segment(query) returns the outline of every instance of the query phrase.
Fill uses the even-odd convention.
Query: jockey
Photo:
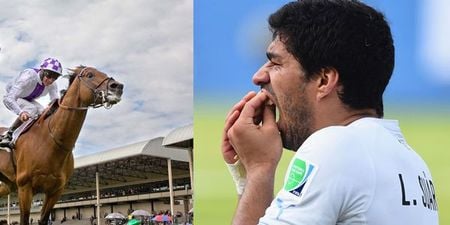
[[[24,70],[16,77],[6,85],[6,93],[3,100],[6,108],[18,115],[18,117],[11,126],[4,136],[0,143],[0,145],[9,144],[12,138],[12,133],[24,122],[31,118],[36,118],[44,111],[44,107],[34,99],[49,94],[51,102],[59,97],[58,90],[55,80],[62,75],[62,67],[60,62],[54,58],[46,58],[38,69],[33,68]]]

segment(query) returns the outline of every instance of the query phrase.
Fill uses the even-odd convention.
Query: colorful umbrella
[[[141,221],[136,219],[131,219],[133,220],[128,221],[127,225],[140,225],[141,223]]]
[[[131,213],[133,216],[137,216],[150,217],[151,215],[148,211],[144,210],[136,210]]]
[[[123,215],[119,213],[111,213],[109,214],[104,218],[109,219],[123,219],[127,218]]]
[[[157,215],[153,218],[152,219],[153,221],[162,222],[163,222],[163,216],[161,215]]]

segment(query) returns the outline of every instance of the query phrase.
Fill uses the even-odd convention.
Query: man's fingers
[[[257,95],[247,102],[242,110],[241,114],[239,118],[241,118],[247,123],[252,123],[253,125],[254,121],[255,117],[256,117],[260,116],[258,112],[260,112],[259,110],[265,103],[267,99],[267,95],[263,92],[259,92]]]
[[[227,120],[229,116],[234,112],[240,108],[243,108],[244,104],[245,106],[245,101],[243,101],[242,99],[234,105],[233,106],[227,114],[226,116]]]
[[[242,99],[234,105],[230,110],[227,115],[228,118],[233,112],[237,111],[241,111],[244,106],[246,102],[246,101]]]
[[[234,111],[226,120],[223,132],[222,141],[222,154],[224,159],[226,163],[232,164],[233,163],[237,160],[233,158],[237,155],[231,144],[229,141],[228,135],[228,131],[238,118],[240,113],[239,111]]]
[[[228,117],[235,111],[241,111],[246,103],[256,95],[256,92],[252,91],[251,91],[247,93],[239,102],[234,105],[228,113],[227,116]]]
[[[276,118],[275,109],[275,105],[266,105],[264,106],[263,121],[263,125],[276,125]]]
[[[243,98],[243,100],[245,100],[247,102],[255,96],[256,96],[257,93],[255,91],[251,91],[247,93]]]
[[[225,124],[222,137],[222,154],[224,158],[224,160],[228,163],[232,163],[236,162],[237,159],[235,159],[236,155],[236,153],[230,142],[229,138],[228,137],[228,132],[230,129],[232,127],[239,117],[241,111],[247,102],[255,96],[257,94],[253,91],[247,93],[240,101],[233,106],[229,112],[226,117]]]
[[[236,152],[229,141],[227,141],[222,143],[222,154],[225,161],[226,162],[230,164],[234,163],[236,160],[235,158],[237,154]]]
[[[231,115],[227,117],[224,128],[225,134],[230,128],[236,121],[239,117],[240,112],[238,111],[234,111]]]
[[[22,112],[19,117],[21,118],[19,119],[23,122],[27,121],[29,118],[30,117],[28,113],[24,112]]]

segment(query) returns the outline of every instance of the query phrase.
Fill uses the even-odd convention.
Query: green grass
[[[194,151],[195,203],[195,225],[226,225],[230,224],[237,201],[234,186],[222,159],[220,151],[220,141],[226,110],[212,105],[200,105],[196,104],[194,115],[195,144]],[[422,156],[429,166],[433,176],[433,180],[436,186],[436,193],[438,200],[440,224],[450,224],[450,214],[444,212],[450,211],[450,190],[450,181],[447,177],[446,171],[450,171],[450,123],[450,114],[436,114],[425,112],[420,112],[407,117],[404,110],[385,115],[386,117],[398,119],[403,132],[409,144]],[[282,185],[286,168],[293,153],[285,150],[277,172],[275,191],[279,190]]]
[[[431,171],[436,188],[440,224],[450,224],[450,214],[448,213],[450,209],[450,179],[448,179],[448,173],[450,170],[450,114],[445,115],[431,114],[425,114],[413,116],[404,116],[400,118],[400,124],[406,139],[410,145],[419,153],[428,165]]]

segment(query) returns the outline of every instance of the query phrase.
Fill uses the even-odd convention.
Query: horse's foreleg
[[[41,216],[39,225],[46,225],[49,219],[50,213],[53,208],[53,207],[59,199],[59,198],[64,190],[59,190],[54,193],[50,195],[48,194],[47,193],[41,210]]]
[[[32,190],[31,185],[24,185],[26,186],[22,186],[18,187],[18,191],[20,208],[20,215],[21,213],[20,220],[20,224],[23,225],[28,225],[29,223],[30,210],[31,206],[32,198]]]

